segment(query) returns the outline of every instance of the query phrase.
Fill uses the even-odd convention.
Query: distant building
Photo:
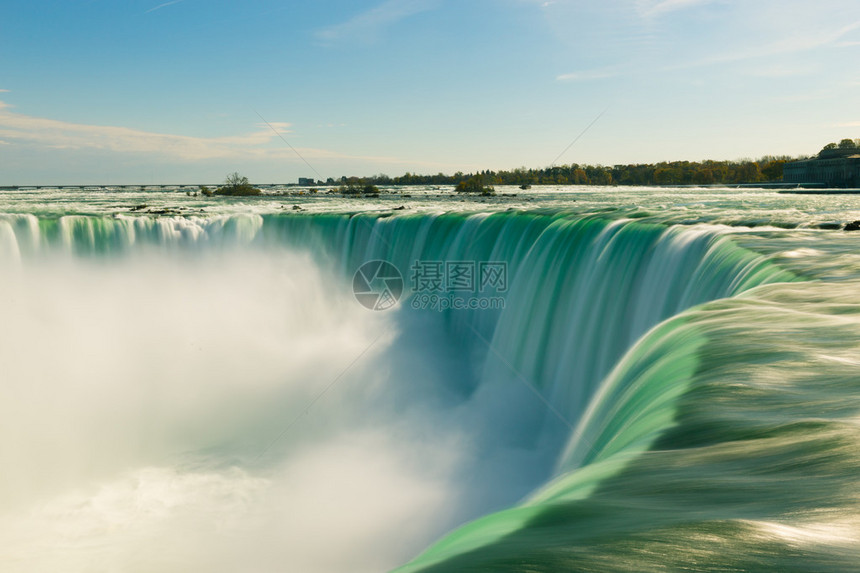
[[[316,184],[314,179],[312,178],[307,178],[299,177],[298,180],[298,185],[303,186],[311,186]]]
[[[824,149],[815,158],[787,163],[783,166],[783,181],[787,183],[808,184],[822,184],[828,187],[849,188],[860,188],[860,148],[846,148]]]

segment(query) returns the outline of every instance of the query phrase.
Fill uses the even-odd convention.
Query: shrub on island
[[[483,176],[479,174],[473,176],[468,179],[460,181],[457,185],[455,191],[458,193],[477,193],[486,196],[495,195],[495,189],[491,186],[485,186],[483,182]]]
[[[225,184],[217,189],[214,193],[215,195],[230,196],[255,196],[261,194],[261,190],[252,186],[249,182],[248,178],[241,176],[238,172],[234,172],[226,177]]]
[[[344,195],[356,196],[357,195],[379,195],[380,191],[376,185],[360,182],[358,183],[351,183],[348,185],[343,185],[338,188],[338,192]]]

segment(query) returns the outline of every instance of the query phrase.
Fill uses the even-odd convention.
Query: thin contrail
[[[550,165],[552,168],[560,158],[582,137],[608,110],[609,108],[607,107],[585,127],[573,141],[556,157]]]
[[[318,180],[322,180],[323,178],[321,174],[287,141],[278,130],[273,127],[261,114],[255,110],[255,112],[258,116],[291,150],[317,175]]]

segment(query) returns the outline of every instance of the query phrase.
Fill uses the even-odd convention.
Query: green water
[[[482,500],[437,530],[431,528],[417,547],[428,547],[397,571],[855,571],[860,558],[860,516],[857,489],[860,406],[860,263],[853,234],[829,228],[860,217],[860,199],[849,196],[790,196],[761,191],[557,188],[478,203],[428,189],[407,198],[385,197],[364,202],[321,198],[268,197],[252,203],[190,201],[169,192],[145,197],[104,194],[6,196],[0,220],[0,252],[7,273],[24,273],[51,260],[73,265],[114,264],[140,256],[214,258],[256,253],[273,261],[285,249],[304,254],[336,279],[325,287],[334,297],[348,290],[354,270],[368,260],[388,260],[402,272],[407,284],[400,308],[389,312],[399,339],[413,342],[394,351],[394,357],[421,355],[428,361],[455,365],[432,389],[397,403],[399,425],[419,424],[423,396],[432,396],[435,424],[468,429],[474,457],[498,450],[521,462],[469,466],[457,479],[469,484],[461,506],[504,483],[504,493]],[[410,270],[415,261],[492,261],[505,263],[510,280],[501,309],[428,312],[411,309]],[[129,213],[124,203],[144,200],[154,205],[197,210],[187,215],[151,216]],[[300,203],[305,212],[281,213],[285,201]],[[240,460],[248,453],[243,446],[229,454]],[[407,376],[391,380],[395,387],[410,383]],[[239,461],[238,467],[255,473],[254,464]],[[354,570],[375,570],[356,563]]]
[[[451,571],[677,571],[854,571],[858,562],[856,477],[858,468],[857,389],[858,296],[856,286],[813,283],[763,287],[734,299],[707,304],[654,331],[629,354],[610,384],[625,386],[613,404],[599,404],[563,460],[561,475],[517,509],[490,516],[447,538],[404,570]],[[637,441],[670,420],[670,426],[643,451]],[[671,413],[659,410],[672,403]]]

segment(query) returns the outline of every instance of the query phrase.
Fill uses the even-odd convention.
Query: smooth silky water
[[[835,228],[860,216],[857,196],[793,196],[758,190],[559,187],[528,191],[506,188],[498,198],[462,198],[440,188],[406,189],[374,199],[274,195],[248,199],[205,199],[180,192],[26,191],[0,193],[0,555],[1,571],[439,571],[636,571],[696,570],[853,571],[860,560],[860,430],[860,260],[854,235]],[[413,308],[411,269],[416,261],[494,261],[506,264],[508,281],[501,308],[439,311]],[[352,296],[353,272],[368,260],[388,260],[402,272],[407,286],[398,308],[368,311]]]

